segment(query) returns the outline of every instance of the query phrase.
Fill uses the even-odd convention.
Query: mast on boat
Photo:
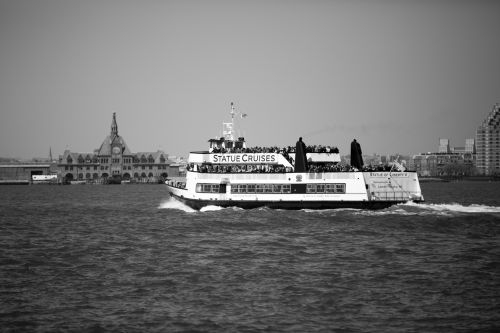
[[[236,113],[233,101],[232,103],[231,101],[231,112],[230,110],[231,118],[231,122],[229,123],[223,123],[223,136],[225,140],[231,141],[235,141],[234,124],[234,117]]]

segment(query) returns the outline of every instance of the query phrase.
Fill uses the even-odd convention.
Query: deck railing
[[[406,201],[410,199],[410,193],[407,191],[392,191],[390,192],[372,192],[371,199],[371,200],[376,201]]]

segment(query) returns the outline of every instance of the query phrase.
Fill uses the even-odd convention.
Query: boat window
[[[316,184],[307,184],[307,193],[316,193]]]
[[[345,184],[335,184],[335,192],[338,193],[345,193]]]
[[[231,186],[231,193],[246,193],[247,184],[241,184],[237,185],[235,184]]]
[[[201,193],[219,193],[219,184],[202,184],[198,183],[197,185],[196,183],[196,192]]]
[[[307,184],[307,193],[345,193],[345,184]]]
[[[291,184],[233,184],[231,187],[231,193],[249,194],[254,193],[268,194],[291,193]],[[325,191],[330,191],[326,193],[345,193],[345,184],[307,184],[307,193],[325,193]],[[216,193],[219,189],[219,184],[197,184],[196,190],[197,192],[212,193]]]

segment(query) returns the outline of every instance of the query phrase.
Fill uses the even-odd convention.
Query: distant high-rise
[[[465,151],[466,153],[470,153],[474,154],[476,153],[476,149],[475,140],[474,138],[467,138],[465,144]]]
[[[492,175],[500,172],[500,106],[497,102],[488,116],[478,128],[476,132],[476,149],[477,159],[476,166],[479,174],[486,175]]]
[[[440,139],[439,142],[439,148],[438,152],[441,153],[450,153],[451,150],[450,147],[449,139]]]

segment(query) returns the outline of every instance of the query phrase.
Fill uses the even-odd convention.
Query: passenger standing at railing
[[[304,142],[302,141],[302,137],[300,137],[298,142],[296,144],[295,168],[295,172],[303,172],[307,171],[308,168],[307,163],[306,150],[306,146]]]

